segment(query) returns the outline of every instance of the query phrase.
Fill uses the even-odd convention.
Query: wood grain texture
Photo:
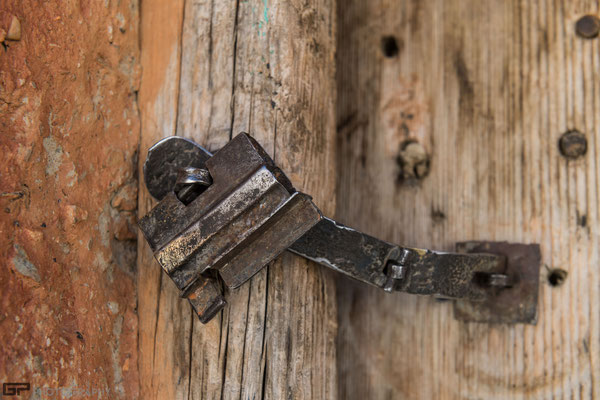
[[[599,12],[597,1],[441,1],[370,1],[354,0],[338,4],[338,136],[339,144],[337,217],[340,221],[395,243],[450,251],[456,241],[478,239],[541,243],[543,259],[538,325],[507,326],[457,322],[453,318],[451,304],[404,294],[389,295],[350,281],[338,282],[339,341],[338,345],[339,389],[340,398],[379,399],[491,399],[552,398],[587,399],[600,397],[600,296],[599,205],[600,99],[600,41],[577,38],[573,25],[582,14]],[[397,156],[404,140],[420,142],[430,156],[430,170],[425,179],[399,182]],[[557,143],[562,133],[575,128],[586,134],[589,149],[583,158],[570,161],[560,155]],[[563,286],[553,287],[548,284],[549,269],[561,268],[569,272]],[[398,54],[387,58],[382,50],[382,37],[395,36]]]
[[[162,137],[174,134],[191,138],[214,152],[239,132],[248,131],[260,142],[287,174],[297,189],[310,193],[324,213],[334,212],[335,82],[335,8],[332,0],[309,3],[298,1],[180,1],[167,6],[157,1],[144,2],[141,19],[143,80],[140,95],[142,119],[141,161],[145,158],[147,147]],[[337,398],[337,379],[335,357],[335,287],[329,274],[318,267],[286,253],[240,288],[228,294],[229,305],[221,315],[205,326],[192,317],[190,306],[179,298],[173,284],[163,275],[145,243],[140,239],[139,256],[140,379],[142,398],[241,398],[245,399],[268,398]],[[140,216],[153,205],[146,188],[140,187]]]
[[[142,235],[138,232],[138,270],[137,281],[139,334],[138,339],[139,355],[140,397],[144,399],[181,399],[189,387],[189,341],[192,322],[188,304],[179,299],[176,287],[164,277],[161,269],[156,262]],[[141,121],[140,164],[139,174],[143,177],[141,169],[149,147],[162,137],[175,134],[177,112],[181,50],[180,41],[183,16],[183,0],[166,2],[150,0],[142,3],[140,21],[141,63],[143,72],[139,95]],[[154,204],[141,178],[138,194],[138,216],[144,215]]]

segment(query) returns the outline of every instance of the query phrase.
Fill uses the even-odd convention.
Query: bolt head
[[[597,37],[600,32],[600,20],[597,16],[593,15],[585,15],[578,20],[575,26],[577,34],[581,37],[590,39]]]
[[[567,158],[572,159],[576,159],[586,154],[587,148],[587,140],[584,134],[576,130],[572,130],[567,132],[563,134],[559,140],[559,148],[562,155]]]

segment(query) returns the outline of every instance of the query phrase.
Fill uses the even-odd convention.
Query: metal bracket
[[[496,322],[535,322],[539,261],[539,246],[536,257],[519,245],[489,243],[485,245],[465,244],[458,247],[459,253],[446,253],[395,245],[354,230],[322,216],[308,195],[296,191],[286,176],[254,139],[242,132],[214,155],[187,139],[172,137],[160,141],[149,150],[144,169],[145,182],[150,194],[161,202],[138,222],[158,262],[193,306],[202,322],[207,322],[226,305],[220,281],[230,288],[238,288],[283,251],[287,250],[356,279],[389,292],[395,291],[462,299],[456,306],[456,315],[464,320]]]
[[[208,321],[226,304],[217,281],[217,274],[229,288],[237,288],[282,252],[322,218],[320,212],[307,195],[295,191],[289,181],[255,140],[241,133],[211,158],[196,159],[193,168],[188,168],[189,154],[210,155],[205,149],[195,150],[189,146],[195,143],[179,138],[169,138],[158,143],[151,148],[144,168],[146,184],[151,194],[161,200],[138,224],[159,263],[181,292],[181,296],[189,299],[202,322]],[[157,168],[164,171],[161,175],[156,172]],[[182,151],[185,157],[178,158]]]
[[[537,312],[539,277],[539,272],[541,264],[541,252],[538,244],[527,244],[515,243],[470,241],[456,244],[456,250],[460,253],[482,253],[495,254],[506,258],[506,262],[503,268],[496,272],[503,274],[503,288],[499,288],[492,285],[486,299],[482,302],[472,302],[457,300],[454,308],[455,318],[463,321],[474,322],[501,323],[520,323],[537,324]]]

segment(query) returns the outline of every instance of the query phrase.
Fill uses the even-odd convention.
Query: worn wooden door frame
[[[334,212],[335,82],[335,8],[332,0],[311,4],[299,1],[149,1],[141,3],[141,55],[144,74],[139,96],[142,125],[140,163],[144,160],[147,148],[163,136],[178,135],[193,139],[210,150],[218,149],[239,132],[249,132],[261,143],[298,189],[311,194],[320,208],[330,214]],[[335,357],[335,289],[330,275],[317,266],[286,253],[236,291],[229,292],[227,309],[207,325],[198,323],[187,303],[178,297],[175,287],[163,274],[141,236],[138,248],[138,285],[140,393],[142,398],[337,398],[337,380]],[[144,187],[140,185],[139,216],[143,214],[154,204]]]

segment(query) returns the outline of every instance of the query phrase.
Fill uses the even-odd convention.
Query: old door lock
[[[192,306],[203,324],[213,318],[226,304],[220,280],[230,289],[239,287],[286,249],[346,275],[389,292],[396,291],[458,299],[455,305],[455,316],[463,320],[512,323],[517,322],[536,323],[540,257],[539,246],[498,242],[470,242],[458,244],[456,254],[400,246],[388,243],[342,225],[322,215],[309,196],[295,190],[291,183],[259,144],[249,135],[241,133],[213,155],[192,141],[179,137],[167,137],[150,148],[144,167],[145,182],[150,194],[160,202],[139,221],[139,225],[158,262]]]

